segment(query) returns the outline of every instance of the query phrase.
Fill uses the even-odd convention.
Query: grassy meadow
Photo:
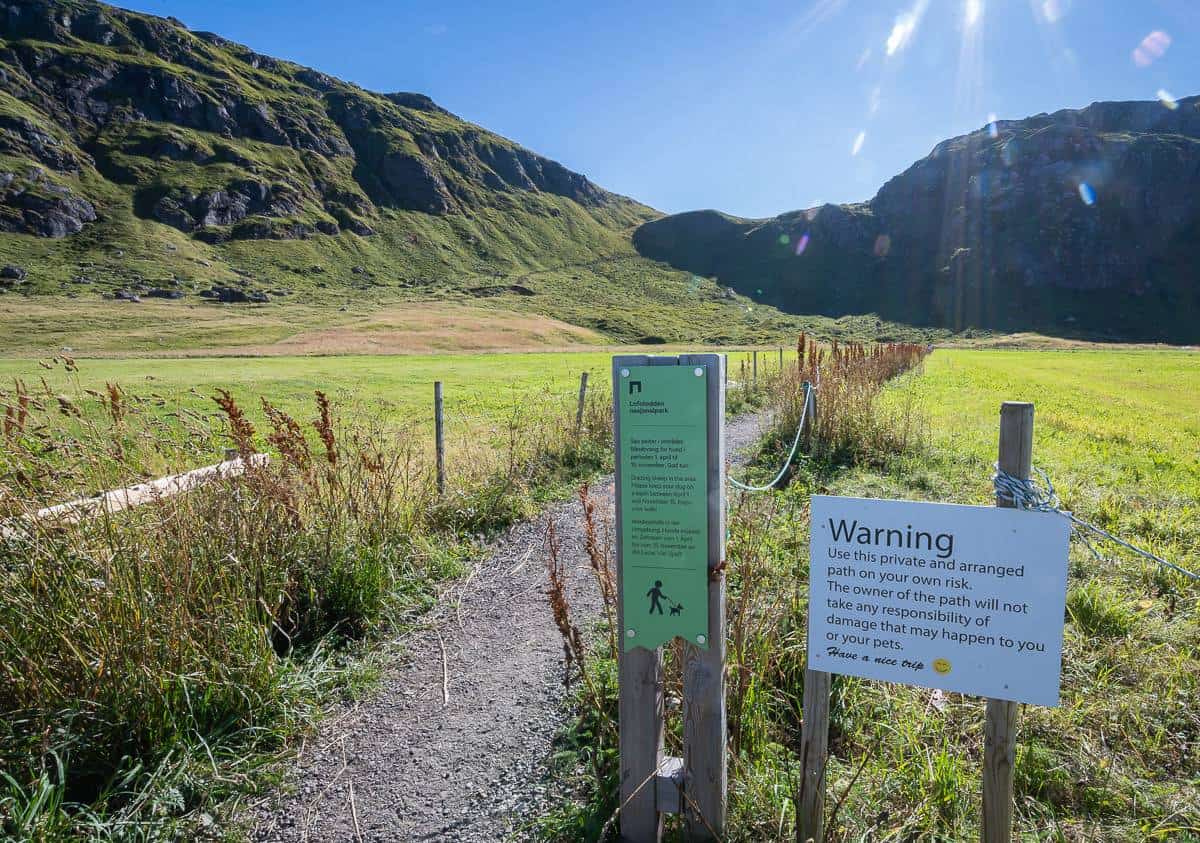
[[[133,395],[146,398],[146,412],[163,417],[184,412],[212,415],[218,411],[211,398],[217,389],[227,389],[254,422],[265,418],[259,400],[264,398],[282,410],[302,416],[310,412],[315,389],[323,391],[340,410],[417,432],[430,442],[433,422],[433,382],[442,381],[447,428],[451,442],[504,425],[516,416],[535,414],[548,404],[571,403],[577,398],[581,373],[589,373],[589,395],[609,399],[608,375],[612,353],[673,353],[673,347],[632,347],[599,351],[545,351],[518,353],[227,357],[137,358],[83,358],[65,364],[63,359],[0,358],[0,392],[9,391],[16,378],[49,394],[70,396],[116,384]],[[729,350],[731,378],[740,378],[743,364],[750,379],[750,351]],[[759,351],[760,372],[764,378],[780,366],[776,348]],[[85,396],[80,409],[103,412]],[[795,352],[788,350],[784,360],[794,360]],[[147,470],[174,467],[147,465]]]
[[[1200,569],[1200,360],[1193,351],[1045,350],[937,350],[919,367],[876,392],[826,371],[811,448],[783,492],[731,498],[728,699],[731,745],[729,840],[794,840],[794,796],[797,786],[806,636],[809,496],[818,493],[989,504],[1001,401],[1026,400],[1036,403],[1034,462],[1052,478],[1065,508],[1193,571]],[[1200,585],[1111,546],[1097,545],[1099,561],[1077,540],[1072,545],[1065,628],[1062,703],[1056,708],[1021,706],[1016,775],[1017,829],[1022,841],[1200,841]],[[978,839],[984,706],[978,698],[845,677],[834,677],[826,827],[832,841]],[[581,802],[546,819],[542,825],[551,837],[594,836],[615,807],[614,757],[595,747],[615,711],[613,662],[602,647],[589,665],[599,700],[583,695],[580,720],[568,735],[561,763],[594,784]],[[797,377],[770,386],[779,424],[749,475],[763,482],[775,471],[799,413]],[[678,694],[678,654],[667,648],[668,697]],[[668,714],[668,754],[679,754],[679,724]]]

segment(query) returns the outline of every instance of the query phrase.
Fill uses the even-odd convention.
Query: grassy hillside
[[[250,350],[334,325],[355,336],[324,351],[364,350],[381,310],[433,302],[425,314],[432,323],[448,305],[478,307],[475,318],[486,319],[496,309],[566,321],[613,342],[737,342],[781,337],[802,329],[844,336],[875,332],[871,320],[844,324],[781,315],[713,283],[640,257],[630,244],[630,232],[657,212],[446,111],[418,93],[377,94],[178,23],[86,0],[35,0],[0,10],[0,263],[0,352],[45,353],[64,346],[91,353],[147,353],[197,349]],[[98,333],[92,315],[103,315],[105,330]]]

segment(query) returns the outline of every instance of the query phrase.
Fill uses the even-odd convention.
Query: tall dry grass
[[[414,428],[374,422],[356,410],[352,423],[319,391],[307,420],[262,400],[260,430],[229,393],[217,392],[210,415],[172,406],[159,396],[134,394],[117,385],[67,396],[19,382],[0,396],[5,408],[0,479],[0,724],[0,837],[172,836],[186,833],[225,797],[249,788],[249,769],[310,719],[330,692],[345,685],[348,643],[403,621],[433,600],[438,581],[454,573],[472,541],[526,514],[542,489],[601,469],[608,459],[611,432],[605,401],[590,404],[582,431],[575,433],[573,405],[527,403],[504,421],[459,431],[447,494],[438,495],[424,437]],[[74,496],[137,483],[163,464],[182,469],[210,463],[226,442],[245,456],[266,449],[271,462],[178,496],[73,524],[36,519],[37,508]]]
[[[766,441],[766,445],[790,444],[800,421],[805,400],[804,382],[815,386],[815,408],[804,441],[806,454],[818,461],[844,463],[874,460],[881,454],[906,449],[919,440],[922,430],[920,415],[910,403],[898,412],[883,412],[878,400],[887,383],[899,375],[919,367],[928,350],[926,346],[904,343],[873,344],[851,343],[822,345],[802,333],[798,339],[796,364],[787,367],[767,385],[767,404],[773,410],[774,432]]]

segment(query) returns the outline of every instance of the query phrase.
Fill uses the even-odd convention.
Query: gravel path
[[[601,614],[599,596],[584,553],[581,507],[575,500],[553,504],[537,518],[512,527],[462,581],[453,586],[426,628],[403,641],[406,657],[392,667],[371,699],[335,713],[302,750],[288,792],[257,808],[253,841],[491,841],[521,836],[521,825],[542,814],[555,797],[547,766],[553,739],[564,723],[563,646],[547,604],[544,538],[548,520],[554,518],[567,571],[573,615],[582,628]],[[764,416],[746,415],[727,424],[727,447],[734,456],[759,438]],[[599,517],[612,520],[613,478],[608,475],[591,488]]]

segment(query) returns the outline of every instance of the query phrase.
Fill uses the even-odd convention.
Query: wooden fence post
[[[690,642],[685,643],[683,657],[683,702],[684,803],[685,834],[689,841],[713,841],[723,838],[727,813],[727,716],[725,690],[726,628],[726,601],[724,576],[726,527],[725,410],[723,378],[709,377],[708,382],[708,548],[708,649],[703,649]],[[716,355],[681,357],[681,364],[715,363],[723,368],[723,359]]]
[[[618,713],[619,786],[619,817],[620,839],[629,843],[657,843],[661,837],[663,825],[657,802],[657,778],[663,762],[664,720],[664,693],[661,649],[632,648],[626,651],[623,642],[618,641],[619,696]],[[649,365],[651,357],[643,355],[613,357],[612,363],[614,444],[621,443],[621,417],[617,387],[622,366]],[[622,544],[619,533],[622,515],[621,495],[619,487],[614,494],[618,535],[616,544],[618,573],[617,628],[623,633],[627,628],[624,616],[624,584]]]
[[[784,365],[784,349],[779,346],[778,351],[779,368],[782,373]]]
[[[986,843],[1011,843],[1013,822],[1013,781],[1019,704],[1008,700],[987,699],[986,706],[985,743],[984,750],[982,840]],[[1034,404],[1020,402],[1004,402],[1001,407],[998,461],[999,469],[1016,478],[1029,479],[1032,467]],[[1016,505],[1012,501],[996,496],[996,506],[1010,508]]]
[[[824,812],[825,776],[828,758],[828,742],[831,675],[826,672],[806,669],[804,681],[803,716],[800,753],[801,765],[801,777],[796,800],[797,824],[796,843],[824,843]]]
[[[444,428],[443,393],[443,383],[439,381],[434,384],[435,437],[436,447],[436,469],[437,487],[439,495],[445,492],[445,451]]]
[[[578,403],[575,424],[575,431],[576,435],[580,434],[585,407],[586,395],[589,374],[586,371],[581,374],[580,385],[578,395]]]
[[[824,813],[825,777],[828,758],[828,743],[831,676],[828,672],[806,669],[804,678],[803,715],[800,752],[801,766],[801,778],[796,797],[796,843],[824,843]],[[805,440],[806,447],[810,447],[817,410],[817,394],[813,391],[810,383],[806,381],[803,385],[806,400],[810,402],[807,410]],[[809,611],[811,617],[812,608],[810,604]]]
[[[758,365],[758,352],[756,350],[752,352],[753,382],[754,386],[757,387]]]

